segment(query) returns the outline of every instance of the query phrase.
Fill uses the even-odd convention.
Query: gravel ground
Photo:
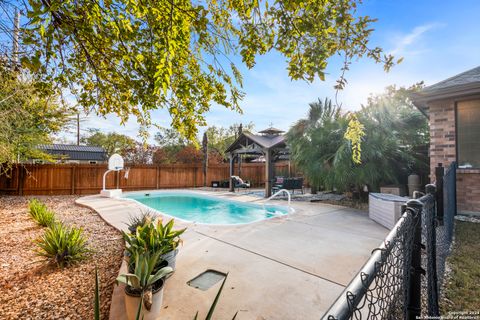
[[[93,211],[74,205],[75,196],[38,196],[37,198],[43,201],[56,212],[58,218],[69,225],[75,225],[84,228],[84,233],[88,238],[88,244],[92,252],[87,259],[75,265],[61,269],[55,267],[44,262],[38,262],[39,258],[34,253],[35,245],[32,241],[41,235],[44,229],[36,224],[29,216],[27,210],[28,197],[0,196],[0,319],[93,319],[94,277],[95,265],[99,268],[102,319],[108,319],[113,286],[122,260],[124,245],[120,232],[107,224]]]

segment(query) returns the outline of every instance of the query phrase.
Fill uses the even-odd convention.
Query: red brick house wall
[[[456,160],[456,100],[448,99],[448,100],[434,101],[428,102],[428,108],[430,131],[430,166],[431,170],[430,175],[431,182],[435,181],[435,168],[440,162],[444,167],[448,167],[452,162]],[[458,211],[480,212],[480,169],[457,169],[457,205]],[[467,100],[475,99],[475,96]]]
[[[480,170],[476,169],[457,169],[457,207],[458,211],[480,212]]]
[[[444,167],[448,167],[450,163],[456,160],[455,129],[455,100],[443,100],[429,103],[429,107],[428,112],[429,116],[430,136],[430,178],[432,182],[435,178],[435,168],[440,163],[442,163]]]

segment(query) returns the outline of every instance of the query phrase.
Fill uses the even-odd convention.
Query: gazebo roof
[[[258,132],[262,134],[274,135],[278,135],[284,133],[284,131],[273,127],[270,127],[261,131]]]
[[[282,148],[286,148],[285,137],[284,135],[261,135],[253,134],[249,132],[242,132],[240,135],[226,150],[227,154],[236,151],[235,153],[256,154],[261,154],[263,149]]]

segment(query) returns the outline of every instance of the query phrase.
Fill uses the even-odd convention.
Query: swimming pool
[[[136,193],[124,195],[124,198],[136,200],[144,205],[167,215],[187,221],[208,224],[239,224],[252,222],[270,218],[288,213],[288,207],[269,205],[262,205],[229,200],[219,198],[191,192],[154,192],[152,193]]]

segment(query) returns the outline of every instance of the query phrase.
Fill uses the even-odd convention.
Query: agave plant
[[[69,227],[60,222],[56,222],[46,230],[44,234],[35,241],[38,247],[36,251],[37,255],[43,257],[48,261],[54,262],[57,266],[62,267],[69,265],[84,259],[90,251],[87,246],[87,241],[83,233],[83,228]]]
[[[174,223],[173,219],[164,225],[163,222],[160,218],[156,223],[152,222],[146,224],[142,226],[138,226],[135,233],[131,234],[123,232],[124,238],[127,244],[127,251],[134,260],[135,255],[149,252],[152,253],[159,253],[162,255],[176,249],[182,242],[180,235],[184,233],[186,229],[173,230]]]
[[[117,282],[123,283],[140,293],[141,301],[137,314],[139,314],[143,305],[148,310],[150,310],[152,305],[152,297],[153,295],[152,290],[153,284],[173,272],[173,269],[169,267],[165,267],[160,269],[154,273],[154,270],[160,257],[160,252],[152,253],[147,252],[147,253],[137,255],[135,261],[135,268],[134,273],[128,273],[117,276]]]
[[[48,209],[46,205],[35,198],[29,201],[29,213],[32,218],[40,225],[46,227],[48,227],[54,224],[56,220],[54,212]]]
[[[137,228],[141,226],[145,226],[147,224],[154,221],[158,218],[158,214],[151,210],[142,210],[140,214],[141,215],[132,216],[129,218],[128,227],[130,233],[136,233]]]

